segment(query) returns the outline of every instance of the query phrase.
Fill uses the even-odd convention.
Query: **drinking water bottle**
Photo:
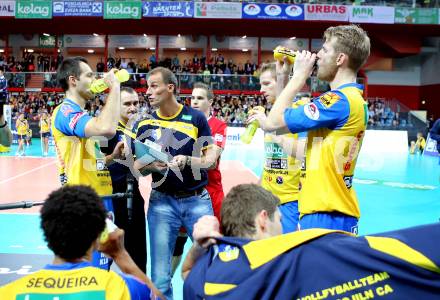
[[[104,92],[108,87],[103,78],[99,78],[101,79],[94,80],[91,85],[90,87],[90,91],[95,94],[98,94]],[[127,70],[123,69],[121,69],[115,73],[116,78],[122,83],[128,81],[130,75]]]

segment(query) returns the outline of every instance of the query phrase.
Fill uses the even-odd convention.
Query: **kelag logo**
[[[289,16],[293,17],[297,17],[301,15],[303,11],[301,7],[297,5],[290,5],[285,9],[285,13]]]
[[[41,19],[48,19],[52,17],[52,1],[42,1],[38,2],[34,1],[16,1],[16,13],[15,17],[18,18]]]
[[[141,8],[142,2],[128,1],[126,2],[105,2],[105,9],[104,18],[113,19],[141,19]]]
[[[254,16],[255,15],[259,14],[261,11],[261,9],[258,4],[248,4],[244,6],[243,11],[248,15]]]
[[[282,11],[281,7],[277,5],[267,5],[264,10],[267,15],[272,16],[278,16]]]

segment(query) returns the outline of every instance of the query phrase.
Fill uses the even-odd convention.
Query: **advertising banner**
[[[142,1],[104,1],[104,19],[141,19],[142,13]]]
[[[288,48],[292,50],[309,50],[309,39],[298,38],[294,39],[278,38],[264,38],[264,36],[261,40],[261,49],[264,51],[272,50],[276,47],[280,45]]]
[[[437,150],[437,142],[429,136],[431,135],[429,133],[428,136],[426,140],[427,141],[426,144],[423,154],[426,155],[435,156],[439,156],[439,154]]]
[[[78,16],[82,17],[86,16],[95,17],[103,17],[103,0],[98,0],[96,1],[53,1],[53,16]]]
[[[0,17],[5,16],[15,16],[15,1],[0,1]]]
[[[348,21],[349,11],[349,7],[344,5],[318,4],[305,4],[305,20],[331,21]]]
[[[105,45],[105,37],[102,35],[98,36],[88,35],[65,35],[64,38],[64,45],[67,47],[74,47],[95,48],[103,48]]]
[[[52,36],[39,35],[39,47],[44,48],[54,48],[55,46],[55,36],[50,35]],[[64,40],[63,36],[58,36],[58,48],[62,48],[63,46],[63,40]]]
[[[16,0],[15,18],[20,19],[52,19],[52,1],[38,1],[18,0],[17,2]]]
[[[356,23],[367,23],[388,24],[394,24],[394,7],[369,6],[351,6],[350,9],[349,21]]]
[[[164,17],[187,18],[192,18],[194,14],[194,2],[168,2],[166,1],[162,2],[156,1],[158,2],[143,2],[143,17]]]
[[[273,19],[296,20],[304,20],[304,5],[273,4],[251,3],[243,3],[242,18],[255,19]]]
[[[119,47],[121,46],[129,48],[146,48],[155,47],[156,41],[156,36],[150,36],[146,37],[142,35],[113,35],[109,36],[109,46],[112,47]]]
[[[195,18],[202,18],[225,19],[241,19],[242,15],[242,3],[224,2],[195,2],[194,15]]]
[[[395,8],[395,20],[394,18],[395,23],[418,24],[439,24],[439,12],[437,9],[421,8]]]

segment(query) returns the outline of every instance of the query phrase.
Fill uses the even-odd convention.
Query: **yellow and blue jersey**
[[[101,151],[106,155],[110,155],[113,151],[118,143],[122,141],[127,143],[125,145],[130,146],[132,141],[136,138],[136,135],[131,129],[127,128],[127,124],[121,120],[120,120],[117,127],[115,136],[108,141],[105,147],[101,146]],[[118,182],[122,182],[120,181],[126,182],[127,175],[131,172],[129,167],[122,163],[114,163],[107,166],[110,173],[113,183]]]
[[[273,140],[274,134],[266,133],[264,137],[265,159],[261,180],[261,186],[265,189],[271,192],[279,198],[281,205],[287,203],[298,200],[299,189],[300,181],[301,161],[296,159],[290,154],[285,152],[281,145]],[[300,135],[290,133],[282,136],[290,139],[298,140]],[[305,104],[301,101],[297,101],[291,106],[295,108]],[[302,138],[305,134],[301,134]]]
[[[302,300],[333,299],[421,299],[425,300],[438,299],[440,292],[440,255],[437,244],[432,242],[440,240],[440,223],[362,237],[356,237],[350,234],[326,229],[312,229],[295,232],[257,241],[250,241],[234,238],[223,238],[218,240],[220,247],[212,247],[196,264],[186,279],[184,285],[184,299],[226,299],[231,300],[298,299]]]
[[[28,122],[25,118],[24,120],[19,120],[18,119],[16,128],[17,130],[17,134],[20,135],[26,135],[28,134],[29,126]]]
[[[60,299],[79,300],[83,299],[92,300],[108,300],[112,299],[125,300],[135,300],[150,299],[152,296],[150,289],[142,282],[132,276],[124,274],[118,274],[112,271],[106,271],[93,267],[89,262],[83,262],[79,263],[67,263],[60,265],[48,265],[43,269],[19,279],[11,283],[0,288],[1,300],[39,300]]]
[[[168,155],[169,160],[178,155],[183,155],[196,157],[200,157],[203,150],[214,143],[207,120],[204,114],[190,107],[182,105],[176,114],[170,117],[161,116],[158,110],[152,113],[152,118],[140,121],[136,127],[137,134],[136,137],[141,142],[148,140],[159,145],[162,151]],[[154,189],[160,192],[172,194],[181,191],[193,191],[207,186],[207,170],[199,170],[186,166],[181,172],[175,172],[169,169],[165,175],[156,173],[152,173]]]
[[[285,124],[292,133],[308,131],[307,139],[306,162],[307,170],[302,185],[299,202],[299,210],[301,215],[326,212],[335,212],[354,217],[359,219],[360,213],[357,197],[352,185],[353,177],[357,159],[365,132],[368,119],[367,105],[362,96],[364,86],[353,83],[343,85],[316,98],[310,103],[298,108],[288,108],[284,115]]]
[[[62,184],[79,184],[88,185],[95,189],[99,196],[103,196],[112,194],[112,184],[109,171],[106,166],[104,157],[100,150],[100,146],[98,140],[91,138],[87,138],[85,134],[85,127],[87,123],[91,118],[78,104],[69,99],[65,99],[53,112],[52,117],[51,127],[57,154],[60,179]]]
[[[296,159],[284,151],[281,145],[273,141],[273,134],[265,134],[264,138],[265,156],[265,162],[263,169],[261,180],[261,186],[275,195],[280,199],[280,204],[284,204],[290,202],[298,200],[300,171],[300,161]],[[290,139],[298,139],[297,134],[286,134],[284,136]]]
[[[50,120],[49,118],[43,119],[43,117],[40,121],[40,132],[42,133],[46,133],[50,132]]]

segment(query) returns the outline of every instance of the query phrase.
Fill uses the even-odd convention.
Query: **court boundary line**
[[[48,166],[56,163],[56,160],[50,162],[32,169],[24,172],[15,176],[8,178],[4,180],[0,181],[0,185],[1,185],[8,182],[16,179],[27,175],[33,172],[46,167]]]

